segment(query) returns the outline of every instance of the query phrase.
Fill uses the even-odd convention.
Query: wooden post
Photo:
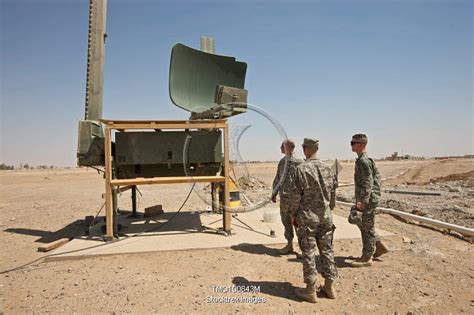
[[[105,131],[105,197],[106,219],[106,234],[108,238],[113,238],[113,219],[112,196],[112,188],[111,184],[112,174],[112,163],[111,158],[112,160],[111,151],[111,128],[108,126],[106,126]]]
[[[230,233],[231,231],[231,223],[230,200],[229,183],[230,175],[229,152],[229,144],[228,125],[227,121],[224,128],[224,175],[225,179],[224,184],[224,200],[223,223],[223,227],[224,231]]]

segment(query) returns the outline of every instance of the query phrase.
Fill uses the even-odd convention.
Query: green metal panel
[[[102,126],[100,122],[88,120],[80,120],[78,128],[78,145],[77,150],[78,166],[98,166],[105,165],[104,152],[104,135]]]
[[[124,132],[116,133],[115,138],[115,160],[116,174],[117,178],[151,177],[160,176],[183,176],[187,174],[184,170],[183,159],[188,161],[188,175],[215,175],[220,170],[222,162],[222,139],[220,130],[203,130],[199,131],[170,131],[148,132]],[[187,142],[187,137],[191,137]]]
[[[197,50],[191,48],[181,44],[176,44],[172,49],[169,79],[169,91],[172,102],[177,106],[188,111],[196,113],[200,113],[210,109],[217,104],[215,102],[216,89],[220,85],[242,89],[244,88],[247,64],[243,62],[238,62],[234,57],[223,56],[207,53]]]

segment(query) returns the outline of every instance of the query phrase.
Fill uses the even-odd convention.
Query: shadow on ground
[[[233,278],[232,283],[236,286],[242,286],[246,288],[259,288],[260,292],[259,293],[287,299],[295,301],[301,301],[294,295],[295,287],[291,283],[287,282],[263,281],[250,281],[243,277],[238,276]]]
[[[260,244],[256,244],[242,243],[242,244],[231,246],[231,249],[248,253],[253,254],[263,255],[267,255],[275,257],[279,257],[280,255],[278,251],[278,249],[268,247],[264,245]]]
[[[256,244],[242,243],[242,244],[231,246],[231,249],[248,253],[253,254],[264,255],[268,255],[274,257],[278,257],[287,256],[289,262],[302,262],[302,260],[297,258],[292,255],[280,255],[278,248],[273,248],[260,244]],[[336,256],[335,261],[338,268],[344,268],[351,267],[346,261],[351,259],[353,257],[347,256]],[[316,264],[319,272],[322,271],[318,268],[321,267],[320,256],[316,256]]]
[[[9,228],[4,231],[6,232],[27,235],[36,236],[41,237],[34,242],[47,243],[53,242],[62,238],[72,238],[77,237],[84,234],[85,229],[87,228],[85,220],[76,220],[59,230],[55,231],[50,231],[33,229],[21,228]]]

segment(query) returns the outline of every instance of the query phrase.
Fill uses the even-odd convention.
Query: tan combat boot
[[[325,279],[325,281],[324,286],[321,286],[320,289],[323,293],[324,292],[329,299],[335,299],[335,294],[332,287],[333,283],[333,280],[327,279]]]
[[[306,288],[296,288],[295,291],[296,296],[303,300],[311,303],[315,303],[317,302],[316,291],[315,286],[316,288],[316,283],[312,283],[314,284],[307,284]]]
[[[364,267],[371,266],[372,264],[372,258],[369,256],[362,256],[362,257],[352,262],[349,262],[349,265],[352,267]]]
[[[389,250],[381,241],[377,241],[376,244],[376,249],[373,255],[374,258],[377,258],[389,252]]]
[[[293,245],[292,241],[288,241],[287,245],[278,251],[280,255],[286,255],[290,254],[294,252],[293,249]]]

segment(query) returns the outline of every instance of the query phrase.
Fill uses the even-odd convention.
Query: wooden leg
[[[106,127],[105,134],[105,193],[106,199],[105,197],[106,217],[106,236],[109,238],[113,238],[113,207],[111,179],[112,175],[111,160],[112,159],[111,154],[111,132],[110,128]]]
[[[227,123],[224,129],[224,171],[225,175],[224,190],[224,200],[223,223],[223,227],[224,231],[230,233],[231,231],[231,221],[230,202],[229,182],[230,176],[229,151],[228,125]]]

